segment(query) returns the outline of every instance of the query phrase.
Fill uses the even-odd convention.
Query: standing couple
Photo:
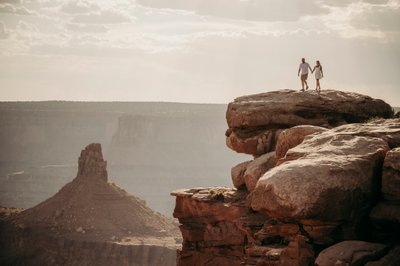
[[[301,72],[301,83],[302,87],[301,91],[304,91],[304,85],[306,85],[306,90],[309,88],[307,82],[308,74],[308,70],[310,70],[313,74],[315,70],[316,86],[316,92],[320,92],[321,89],[320,84],[320,80],[323,76],[323,72],[322,67],[319,61],[317,59],[315,67],[312,70],[310,66],[306,61],[305,63],[305,58],[302,58],[301,61],[298,71],[298,76],[299,76]]]

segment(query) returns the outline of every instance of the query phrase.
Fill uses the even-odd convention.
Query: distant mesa
[[[100,144],[94,143],[89,145],[81,152],[78,163],[78,172],[76,178],[65,186],[52,197],[36,206],[10,217],[8,222],[12,223],[23,239],[30,238],[25,242],[38,241],[38,247],[24,246],[20,247],[9,245],[22,253],[31,248],[47,250],[38,261],[54,259],[58,262],[71,260],[71,265],[85,265],[73,262],[74,258],[62,252],[58,258],[54,258],[52,253],[59,248],[64,249],[63,245],[69,244],[74,251],[76,256],[85,256],[78,250],[88,248],[85,254],[91,255],[90,247],[109,255],[109,259],[100,260],[96,265],[120,265],[117,260],[122,260],[134,262],[141,262],[141,265],[153,265],[157,262],[161,265],[173,265],[175,258],[175,249],[180,241],[179,231],[176,224],[171,220],[147,207],[141,199],[129,194],[115,185],[108,182],[107,163],[103,158]],[[145,257],[150,254],[142,254],[143,248],[154,254],[155,258]],[[50,246],[46,246],[45,235],[48,239]],[[54,241],[64,244],[54,246]],[[100,243],[109,243],[104,246]],[[85,246],[89,242],[93,244]],[[143,245],[149,245],[144,248]]]

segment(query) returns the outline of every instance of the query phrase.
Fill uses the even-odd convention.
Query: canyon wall
[[[50,236],[46,233],[42,232],[38,233],[31,230],[12,227],[0,220],[0,261],[1,265],[19,266],[28,265],[35,266],[70,265],[89,266],[93,265],[106,266],[114,265],[123,266],[151,266],[155,265],[166,266],[170,266],[175,265],[176,257],[176,246],[162,246],[154,244],[138,244],[86,241],[82,241]]]

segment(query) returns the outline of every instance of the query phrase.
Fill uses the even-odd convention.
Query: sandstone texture
[[[175,257],[175,250],[180,240],[179,231],[176,224],[171,220],[149,209],[143,201],[136,197],[127,193],[116,185],[108,182],[106,162],[103,158],[100,144],[93,143],[87,146],[81,153],[78,163],[78,172],[76,178],[65,186],[52,197],[36,206],[6,218],[1,224],[2,245],[4,245],[2,265],[13,265],[22,257],[23,265],[174,265]]]
[[[294,262],[302,261],[301,265],[307,265],[314,260],[314,254],[306,239],[301,235],[299,227],[295,224],[287,226],[260,213],[255,213],[246,204],[247,191],[218,187],[200,188],[181,190],[172,193],[176,198],[176,204],[174,212],[174,217],[178,218],[181,224],[180,229],[184,240],[181,248],[178,252],[177,265],[217,265],[222,266],[243,265],[290,265]],[[270,224],[273,228],[262,228],[265,223]],[[256,233],[260,231],[265,232],[271,232],[270,234]]]
[[[344,241],[330,247],[322,251],[319,255],[316,260],[316,265],[321,266],[330,266],[347,265],[351,266],[356,265],[363,265],[370,260],[381,257],[385,250],[386,246],[382,244],[376,243],[371,243],[360,241]]]
[[[267,171],[275,166],[276,157],[275,156],[275,151],[267,154],[262,155],[255,159],[254,160],[241,163],[235,166],[231,170],[231,176],[233,184],[236,188],[240,189],[244,189],[249,191],[253,191],[260,177]]]
[[[384,199],[391,201],[400,201],[400,148],[396,148],[388,152],[384,162],[383,168],[382,183],[382,191]]]
[[[266,172],[270,169],[274,167],[275,163],[275,154],[276,153],[273,152],[262,155],[255,159],[247,165],[246,170],[244,174],[244,180],[246,187],[248,191],[253,191],[260,177]]]
[[[396,238],[398,238],[400,234],[400,148],[396,148],[389,151],[386,156],[383,164],[381,190],[383,198],[372,210],[369,215],[372,222],[375,227],[375,233],[379,239],[384,239],[387,241],[396,242]]]
[[[306,140],[300,145],[288,151],[285,162],[267,172],[259,181],[251,199],[251,205],[253,209],[264,212],[278,219],[301,221],[316,217],[320,220],[327,221],[342,221],[354,217],[356,212],[374,197],[374,185],[379,181],[375,175],[383,161],[385,155],[389,148],[386,142],[380,139],[334,134],[324,136],[320,135]]]
[[[279,135],[276,146],[276,160],[277,160],[285,156],[287,151],[303,142],[304,138],[309,135],[326,131],[326,129],[322,127],[307,125],[302,125],[300,126],[296,126],[285,130]]]
[[[245,188],[244,174],[246,170],[247,167],[251,161],[245,161],[247,162],[243,162],[231,168],[231,176],[232,182],[235,187],[239,189],[241,188]]]
[[[324,91],[319,95],[313,92],[298,92],[286,90],[241,97],[229,104],[227,112],[228,127],[226,144],[234,151],[253,155],[254,159],[233,167],[231,171],[232,182],[236,189],[224,188],[202,188],[181,190],[173,193],[176,198],[174,217],[178,218],[184,242],[178,253],[177,265],[280,265],[284,266],[323,265],[386,265],[389,261],[400,262],[398,248],[400,241],[399,175],[400,119],[390,119],[393,113],[391,107],[382,101],[354,93],[335,91]]]
[[[280,132],[284,129],[299,125],[312,125],[325,127],[329,128],[344,124],[351,123],[362,122],[372,117],[379,117],[388,118],[392,116],[393,112],[390,106],[381,100],[373,99],[367,96],[354,93],[330,90],[322,91],[320,94],[311,92],[304,93],[290,90],[277,91],[241,97],[237,98],[228,105],[226,116],[229,129],[226,134],[228,147],[237,152],[251,154],[257,156],[274,150]]]

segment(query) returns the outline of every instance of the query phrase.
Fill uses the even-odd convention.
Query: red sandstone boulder
[[[259,132],[255,133],[251,131],[249,132],[228,129],[226,133],[227,138],[226,141],[226,145],[233,150],[239,153],[251,154],[257,156],[273,151],[275,148],[276,142],[280,133],[283,129],[273,129],[263,130]]]
[[[241,163],[231,168],[231,178],[234,186],[239,189],[241,188],[245,188],[244,174],[246,171],[247,166],[248,166],[251,161],[247,161],[242,163]]]
[[[228,105],[226,116],[229,129],[226,134],[228,147],[238,152],[250,154],[257,156],[274,150],[277,138],[281,130],[299,125],[313,125],[327,127],[333,127],[344,124],[364,121],[372,117],[381,117],[388,118],[392,116],[393,112],[390,106],[381,100],[377,100],[360,94],[330,90],[323,91],[319,94],[312,92],[305,93],[291,90],[282,90],[259,94],[246,96],[237,98]]]
[[[275,152],[270,152],[259,157],[250,162],[247,166],[244,175],[244,180],[246,187],[248,191],[253,191],[260,177],[266,172],[270,169],[274,167],[275,163]]]
[[[258,182],[251,198],[251,207],[278,219],[291,221],[298,220],[317,219],[323,221],[340,221],[352,219],[361,207],[365,206],[375,196],[374,185],[378,180],[376,173],[379,169],[386,153],[389,149],[387,143],[381,139],[337,134],[330,134],[326,133],[306,139],[302,144],[288,151],[285,158],[285,162],[267,172]]]
[[[279,135],[276,146],[276,161],[285,156],[286,152],[290,149],[298,145],[303,141],[305,137],[312,134],[326,131],[326,129],[322,127],[307,125],[303,125],[299,126],[296,126],[285,130]]]
[[[261,176],[270,169],[275,166],[275,151],[267,154],[262,155],[251,161],[244,162],[237,165],[231,169],[231,175],[234,186],[239,189],[246,189],[250,191],[254,190],[256,184]]]

